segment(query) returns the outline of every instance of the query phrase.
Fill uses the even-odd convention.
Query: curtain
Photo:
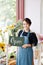
[[[16,19],[17,21],[21,19],[23,20],[24,18],[24,0],[16,0]]]

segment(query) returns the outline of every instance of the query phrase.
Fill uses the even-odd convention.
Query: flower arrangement
[[[13,36],[16,36],[16,32],[24,27],[22,25],[22,20],[20,20],[16,23],[15,27],[11,30]]]
[[[16,36],[16,33],[17,31],[22,28],[22,21],[20,20],[18,22],[16,22],[16,24],[10,24],[10,25],[6,26],[6,29],[4,31],[0,30],[0,34],[2,36],[2,41],[0,42],[0,49],[2,49],[2,51],[5,51],[5,45],[6,45],[4,41],[4,38],[5,36],[2,35],[5,34],[7,31],[10,36],[12,35]],[[3,33],[3,34],[2,33]]]

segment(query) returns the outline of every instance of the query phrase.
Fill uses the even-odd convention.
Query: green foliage
[[[8,54],[8,59],[12,58],[16,59],[16,55],[13,51],[12,53]]]

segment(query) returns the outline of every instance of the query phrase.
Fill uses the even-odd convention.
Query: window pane
[[[1,22],[0,26],[1,25],[3,24],[1,23],[2,21],[4,25],[2,26],[5,26],[4,22],[5,23],[7,21],[11,22],[9,21],[13,22],[12,23],[16,21],[16,0],[0,0],[0,24]]]

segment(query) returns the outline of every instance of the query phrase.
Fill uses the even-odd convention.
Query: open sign
[[[24,38],[22,37],[18,37],[10,36],[9,39],[9,44],[13,45],[14,46],[22,46],[24,43]]]

